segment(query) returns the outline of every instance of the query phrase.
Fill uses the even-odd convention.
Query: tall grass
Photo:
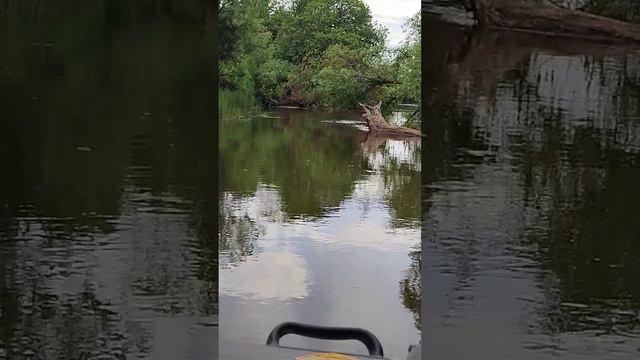
[[[237,90],[231,90],[219,88],[218,102],[219,106],[219,118],[221,121],[232,120],[237,120],[250,117],[250,116],[259,112],[260,108],[256,102],[252,94]]]

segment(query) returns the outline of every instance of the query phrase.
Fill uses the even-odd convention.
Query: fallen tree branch
[[[395,80],[386,79],[380,78],[375,78],[362,75],[357,75],[358,78],[366,80],[372,83],[373,87],[374,86],[389,84],[399,84],[399,82]]]
[[[392,124],[385,120],[380,111],[381,102],[373,106],[358,103],[364,109],[363,118],[366,122],[371,134],[376,134],[392,136],[409,137],[420,137],[425,136],[418,130]]]
[[[588,39],[594,41],[611,43],[616,42],[624,42],[640,44],[640,26],[609,18],[588,13],[582,11],[559,7],[539,0],[471,0],[478,23],[491,28],[503,29],[515,31],[537,33],[545,35],[565,36]]]

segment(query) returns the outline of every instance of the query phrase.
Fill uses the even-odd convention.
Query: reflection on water
[[[430,330],[423,343],[427,352],[437,358],[548,359],[637,359],[640,354],[640,221],[640,118],[640,54],[619,49],[596,48],[576,43],[496,33],[469,34],[434,21],[427,21],[429,31],[450,35],[428,45],[429,72],[425,101],[429,104],[424,126],[429,138],[425,152],[423,242],[425,267],[424,327]],[[466,339],[464,348],[458,345],[461,338]]]
[[[215,215],[215,147],[212,139],[215,123],[210,97],[214,93],[211,42],[213,25],[208,19],[213,10],[202,7],[203,2],[104,1],[0,1],[0,149],[0,359],[102,359],[106,358],[199,359],[216,357],[215,327],[217,323],[217,245],[213,222]]]
[[[283,301],[291,299],[305,299],[308,295],[308,280],[306,264],[303,258],[291,251],[269,251],[265,250],[256,257],[239,266],[227,267],[220,286],[222,293],[227,295],[248,297],[258,300],[270,299]],[[269,277],[260,277],[255,274],[269,274]]]
[[[221,335],[224,339],[262,344],[270,330],[280,322],[293,321],[329,326],[354,326],[368,329],[379,337],[385,349],[385,354],[398,359],[406,357],[408,345],[419,342],[419,330],[416,321],[419,311],[415,283],[416,254],[419,250],[420,192],[420,142],[388,140],[369,136],[359,128],[362,124],[358,114],[332,114],[294,110],[277,110],[257,116],[238,117],[236,111],[229,117],[223,117],[220,126],[220,188]],[[286,336],[283,344],[311,348],[363,353],[367,350],[359,343],[321,342]]]

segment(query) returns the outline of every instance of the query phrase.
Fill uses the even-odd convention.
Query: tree
[[[308,0],[304,1],[295,1],[293,7],[294,11],[287,14],[279,13],[279,22],[280,30],[276,35],[275,40],[279,47],[280,55],[284,59],[296,63],[301,62],[304,58],[321,56],[330,46],[338,44],[351,48],[367,48],[374,47],[384,42],[384,31],[372,23],[372,18],[368,6],[360,0]]]
[[[227,0],[219,8],[221,31],[229,31],[222,36],[226,43],[220,49],[220,72],[222,83],[250,93],[265,105],[273,104],[303,106],[316,106],[338,110],[357,110],[359,102],[373,103],[382,100],[381,112],[386,113],[402,102],[420,103],[420,18],[418,13],[407,23],[407,40],[398,50],[391,52],[385,48],[386,30],[373,23],[368,6],[360,0],[295,0],[291,2],[273,1]],[[418,126],[419,109],[414,114],[412,126]]]
[[[637,23],[640,22],[640,2],[633,0],[592,0],[587,2],[584,10],[592,13],[624,21]]]
[[[472,6],[479,24],[486,27],[500,28],[520,31],[533,32],[549,35],[558,35],[585,38],[596,41],[607,42],[640,42],[640,26],[613,19],[587,13],[583,11],[568,9],[544,0],[471,0]]]
[[[322,56],[314,60],[307,61],[297,76],[290,80],[292,87],[298,89],[307,103],[314,103],[323,107],[358,110],[360,102],[371,102],[382,101],[381,114],[387,114],[401,102],[420,103],[421,97],[421,77],[420,17],[418,13],[407,21],[405,27],[406,39],[399,49],[387,51],[382,44],[367,48],[353,48],[340,44],[331,45]],[[418,106],[412,117],[413,122],[404,125],[418,126],[420,107]]]
[[[392,86],[386,88],[386,110],[396,106],[401,102],[410,102],[418,105],[416,109],[404,126],[419,127],[421,111],[421,67],[422,63],[421,54],[421,44],[420,13],[417,13],[405,23],[405,32],[407,36],[404,42],[396,52],[394,62],[396,85]]]
[[[234,21],[234,11],[230,1],[220,1],[218,9],[218,58],[220,62],[229,60],[231,59],[235,43],[239,40],[240,34],[238,26]]]
[[[357,109],[359,101],[366,101],[373,100],[370,92],[380,86],[396,83],[388,70],[391,64],[380,60],[380,49],[351,49],[342,45],[332,45],[319,60],[315,67],[314,75],[311,79],[312,91],[317,98],[320,105],[331,108]]]
[[[276,52],[272,34],[265,25],[267,19],[274,10],[272,4],[268,1],[227,1],[220,11],[222,19],[219,26],[223,26],[222,31],[230,31],[222,38],[230,42],[220,49],[220,64],[219,71],[222,78],[262,101],[267,103],[278,96],[282,91],[282,86],[287,79],[287,75],[290,71],[290,64],[276,56]]]

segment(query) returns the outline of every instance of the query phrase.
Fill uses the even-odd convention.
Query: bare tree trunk
[[[371,134],[376,134],[400,137],[420,137],[425,136],[418,130],[392,124],[385,120],[380,111],[381,101],[376,105],[372,106],[360,104],[364,110],[363,117],[366,122]]]
[[[609,18],[590,14],[582,11],[563,8],[541,0],[471,0],[479,23],[490,28],[496,28],[558,36],[579,37],[597,41],[610,42],[627,42],[640,43],[640,26]]]

